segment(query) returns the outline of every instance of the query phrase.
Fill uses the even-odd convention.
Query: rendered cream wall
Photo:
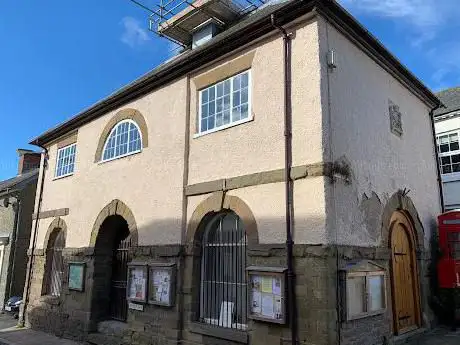
[[[326,208],[332,221],[329,231],[331,241],[343,244],[367,246],[379,245],[381,238],[381,213],[373,203],[366,203],[366,198],[379,199],[383,207],[390,196],[398,190],[406,188],[410,191],[408,195],[414,202],[425,230],[425,243],[429,241],[432,223],[440,212],[440,208],[434,152],[428,107],[335,29],[321,19],[320,36],[321,55],[325,57],[328,49],[333,49],[336,53],[337,68],[329,73],[330,116],[331,154],[334,161],[344,158],[351,164],[352,174],[352,182],[349,186],[340,181],[328,188],[328,199]],[[401,108],[404,135],[400,138],[390,132],[390,123],[388,105],[389,98]],[[322,59],[323,80],[326,86],[328,69]],[[323,87],[324,100],[328,100],[327,88]]]
[[[167,244],[180,242],[182,207],[183,156],[184,152],[186,97],[186,79],[184,78],[91,122],[79,129],[78,136],[75,172],[73,176],[54,180],[57,148],[54,144],[49,149],[49,167],[47,171],[43,199],[42,211],[67,207],[71,210],[68,216],[63,217],[68,227],[66,242],[67,247],[88,247],[93,225],[100,211],[115,198],[123,201],[132,211],[136,220],[139,233],[139,244]],[[93,162],[99,138],[107,122],[120,110],[125,108],[134,108],[142,113],[146,121],[149,134],[149,146],[140,153],[127,157],[99,164]],[[42,247],[47,228],[52,219],[42,219],[40,225],[38,248]]]
[[[285,243],[286,239],[285,230],[285,188],[284,183],[274,183],[249,187],[228,191],[226,195],[236,196],[244,201],[251,210],[257,223],[258,234],[260,243]],[[295,181],[294,186],[294,239],[296,244],[320,244],[326,241],[325,213],[324,211],[325,203],[324,184],[325,182],[323,177],[316,177],[308,179]],[[188,197],[188,220],[198,205],[210,195]]]
[[[113,199],[120,199],[131,209],[137,222],[140,245],[181,243],[182,189],[187,82],[184,78],[104,116],[80,128],[78,134],[75,174],[70,177],[54,180],[57,148],[54,144],[49,149],[49,166],[46,176],[42,211],[69,207],[70,215],[62,217],[68,226],[66,247],[88,247],[93,225],[100,211]],[[283,103],[283,43],[281,37],[277,34],[245,50],[218,62],[217,66],[249,52],[255,52],[251,68],[254,121],[194,139],[197,110],[196,98],[198,91],[191,81],[190,157],[189,184],[265,171],[284,167]],[[321,117],[318,30],[316,21],[296,26],[293,44],[293,165],[322,162],[322,122]],[[94,163],[94,156],[100,135],[110,118],[123,108],[135,108],[145,116],[149,133],[149,146],[139,154],[101,164]],[[324,212],[324,186],[322,178],[313,178],[295,183],[296,213],[296,239],[298,243],[320,243],[325,237]],[[263,230],[261,241],[269,243],[284,242],[284,185],[280,183],[241,189],[230,192],[248,201]],[[48,227],[53,218],[40,220],[39,227],[38,248],[42,247]],[[189,199],[188,218],[193,213],[196,200],[204,200],[202,196]],[[192,78],[210,70],[213,66],[194,74]]]
[[[251,69],[252,83],[252,109],[254,121],[196,138],[193,137],[196,132],[198,90],[191,82],[190,163],[189,184],[277,169],[284,168],[284,127],[283,122],[284,106],[283,43],[281,35],[277,34],[239,55],[254,51],[255,53]],[[293,42],[292,68],[293,82],[293,165],[322,162],[321,132],[320,75],[319,65],[317,23],[313,21],[298,26],[294,29],[295,35]],[[192,78],[208,72],[216,66],[212,66],[192,76]],[[220,62],[217,66],[236,58],[233,56]]]

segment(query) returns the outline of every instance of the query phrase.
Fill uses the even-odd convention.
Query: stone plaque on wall
[[[389,108],[390,124],[390,128],[392,133],[398,136],[402,136],[403,132],[402,123],[402,115],[400,111],[399,106],[395,104],[390,100],[389,101]]]

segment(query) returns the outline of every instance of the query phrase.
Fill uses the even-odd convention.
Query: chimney
[[[19,156],[18,173],[18,175],[20,175],[34,169],[39,168],[41,159],[41,153],[26,149],[18,149],[17,152]]]

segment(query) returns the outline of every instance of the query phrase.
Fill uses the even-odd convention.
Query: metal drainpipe
[[[272,26],[280,31],[283,36],[284,50],[284,125],[285,147],[285,167],[284,171],[285,183],[286,215],[286,238],[287,260],[288,298],[289,318],[291,329],[291,341],[293,345],[297,345],[297,311],[295,287],[295,277],[293,257],[293,247],[294,243],[292,234],[293,224],[293,185],[291,177],[292,159],[292,123],[291,90],[291,57],[292,33],[288,33],[285,29],[275,23],[275,15],[271,14],[271,22]]]
[[[12,255],[12,263],[10,279],[9,289],[8,293],[10,299],[11,297],[12,289],[13,285],[15,270],[15,262],[17,247],[17,235],[19,230],[19,226],[21,217],[22,206],[19,195],[17,195],[16,198],[16,204],[17,206],[15,214],[15,222],[12,239],[12,244],[11,242],[13,252]]]
[[[443,106],[440,102],[436,107],[431,110],[429,114],[430,118],[432,132],[432,136],[434,144],[434,148],[436,164],[437,173],[437,177],[439,192],[439,197],[441,205],[441,210],[443,214],[445,211],[442,181],[441,177],[440,164],[437,146],[435,127],[434,120],[434,111]]]
[[[40,147],[45,151],[42,154],[44,155],[42,171],[42,177],[40,183],[40,187],[38,203],[37,212],[37,219],[36,217],[32,242],[31,255],[29,262],[27,273],[27,283],[25,287],[25,298],[23,306],[23,312],[18,323],[19,327],[24,327],[25,323],[25,315],[29,299],[30,286],[31,282],[31,277],[33,265],[34,253],[36,245],[37,236],[39,221],[39,216],[41,208],[43,195],[44,183],[48,157],[48,150],[44,147],[40,145],[36,145]]]

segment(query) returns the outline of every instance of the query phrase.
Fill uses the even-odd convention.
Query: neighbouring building
[[[298,344],[386,344],[406,333],[430,327],[435,319],[428,303],[430,292],[429,245],[441,204],[431,113],[441,102],[336,1],[316,0],[273,2],[240,17],[235,2],[202,0],[160,23],[158,32],[188,47],[179,55],[62,124],[40,135],[31,143],[44,148],[37,194],[33,239],[30,245],[30,264],[22,318],[30,327],[96,344],[287,344],[297,340]]]
[[[26,269],[28,260],[27,251],[29,247],[31,229],[37,183],[41,154],[30,150],[18,149],[19,163],[17,176],[7,180],[0,181],[0,310],[4,309],[5,304],[9,298],[14,296],[22,297],[26,275]]]
[[[447,211],[460,208],[460,149],[459,144],[460,122],[460,87],[455,87],[439,92],[437,95],[442,102],[444,106],[438,109],[434,113],[434,117],[439,159],[443,189],[444,201],[445,207]]]

